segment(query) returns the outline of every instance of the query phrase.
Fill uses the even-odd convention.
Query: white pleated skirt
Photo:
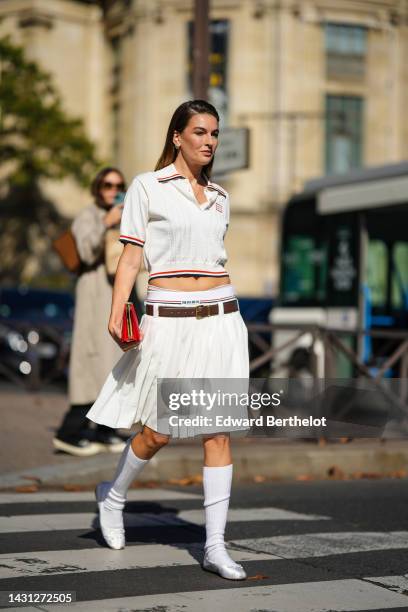
[[[139,423],[176,438],[183,438],[230,431],[245,433],[250,429],[244,421],[248,414],[246,407],[226,408],[226,414],[235,417],[232,424],[220,426],[177,425],[171,426],[165,431],[158,426],[158,379],[205,379],[210,382],[210,387],[215,388],[211,381],[226,379],[236,379],[230,383],[237,386],[237,393],[248,388],[249,370],[248,333],[240,312],[224,313],[221,305],[220,314],[197,319],[193,317],[163,317],[144,314],[139,325],[144,335],[142,342],[135,348],[124,353],[108,376],[95,402],[86,417],[96,423],[115,428],[129,428],[134,424]],[[153,304],[155,309],[160,305],[186,307],[200,303],[205,304],[222,303],[233,298],[235,294],[233,286],[229,284],[205,291],[181,292],[149,286],[145,304]],[[218,415],[223,410],[218,407]]]

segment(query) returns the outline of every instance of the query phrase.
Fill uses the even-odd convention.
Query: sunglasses
[[[108,190],[116,188],[119,191],[124,191],[125,189],[125,184],[124,182],[118,183],[112,183],[108,181],[106,181],[102,183],[102,189],[104,189]]]

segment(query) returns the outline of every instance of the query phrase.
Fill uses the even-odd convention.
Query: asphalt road
[[[349,481],[314,481],[291,483],[262,483],[233,487],[226,536],[232,557],[243,564],[249,577],[243,581],[229,581],[201,569],[202,547],[205,536],[201,486],[132,490],[126,509],[127,545],[123,551],[113,551],[105,547],[99,534],[92,492],[41,492],[30,494],[0,493],[0,589],[2,596],[9,591],[75,591],[76,601],[65,608],[74,610],[175,612],[227,610],[251,612],[298,612],[388,610],[408,610],[408,479]],[[39,610],[61,610],[60,606],[44,603],[24,609]]]

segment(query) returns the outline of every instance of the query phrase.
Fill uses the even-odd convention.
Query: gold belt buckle
[[[196,319],[201,319],[207,316],[210,316],[209,305],[205,305],[201,304],[197,306],[196,307]],[[203,312],[205,308],[207,308],[207,311],[204,315],[204,312]]]

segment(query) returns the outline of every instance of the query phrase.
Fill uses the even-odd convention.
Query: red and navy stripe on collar
[[[162,183],[166,183],[172,181],[170,180],[179,179],[184,179],[185,177],[181,175],[176,173],[168,176],[162,177],[157,177],[158,182]]]
[[[225,192],[217,185],[214,184],[210,182],[208,182],[207,187],[209,189],[217,192],[221,195],[226,198],[227,196]]]
[[[158,182],[161,183],[168,183],[172,181],[173,180],[179,179],[183,179],[188,180],[184,176],[178,173],[174,173],[167,176],[161,177],[157,177]],[[206,187],[211,190],[218,192],[221,195],[226,198],[227,196],[226,192],[225,192],[217,185],[208,180],[207,179],[207,183]]]

